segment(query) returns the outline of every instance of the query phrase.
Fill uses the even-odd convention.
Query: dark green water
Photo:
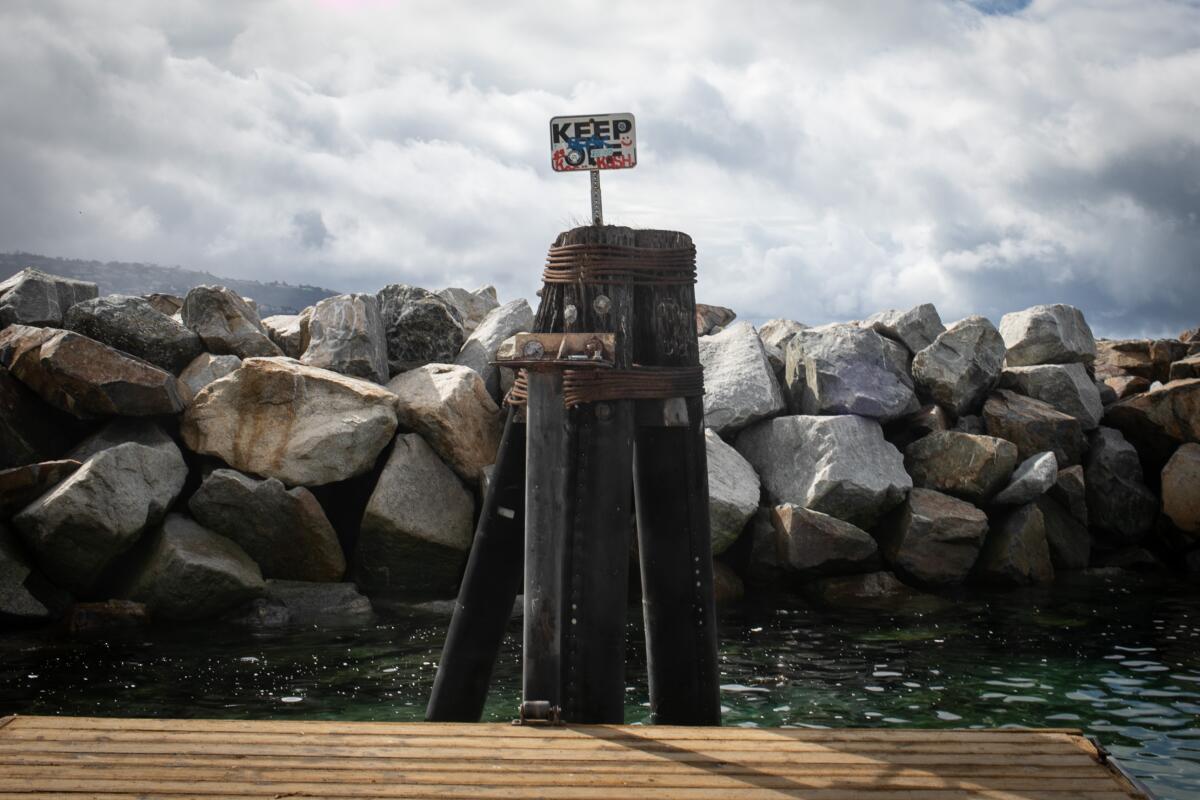
[[[1041,592],[971,597],[937,607],[840,612],[813,609],[794,597],[752,601],[721,613],[724,723],[742,725],[958,727],[1019,725],[1080,728],[1101,741],[1160,797],[1200,800],[1200,596],[1177,585],[1107,579]],[[418,611],[355,629],[242,632],[216,627],[167,629],[109,642],[75,642],[36,632],[0,635],[0,713],[136,716],[420,720],[436,667],[446,617]],[[509,720],[519,696],[519,623],[515,623],[497,669],[487,719]],[[640,625],[631,614],[627,722],[645,721],[647,715]]]

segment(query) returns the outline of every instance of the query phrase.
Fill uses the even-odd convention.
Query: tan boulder
[[[1178,448],[1162,471],[1162,498],[1163,512],[1179,529],[1192,534],[1200,534],[1200,444],[1188,443]]]

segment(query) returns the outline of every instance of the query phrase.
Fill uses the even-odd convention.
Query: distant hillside
[[[256,301],[262,316],[277,314],[294,314],[324,298],[338,293],[332,290],[308,285],[295,286],[278,282],[265,283],[221,277],[205,272],[140,263],[92,261],[51,257],[19,252],[0,254],[0,281],[27,267],[33,267],[49,273],[94,282],[98,285],[100,294],[123,294],[140,295],[155,292],[183,296],[195,285],[220,284]]]

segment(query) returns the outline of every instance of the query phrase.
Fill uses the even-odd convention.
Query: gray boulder
[[[345,573],[346,561],[336,534],[315,496],[302,486],[288,490],[278,479],[255,480],[231,469],[217,469],[208,475],[189,501],[188,506],[196,520],[209,529],[234,541],[258,564],[264,577],[299,581],[322,582],[339,581]]]
[[[464,334],[468,336],[472,333],[491,311],[499,306],[495,287],[487,286],[471,291],[454,287],[441,290],[435,293],[454,309],[463,327]]]
[[[104,449],[88,458],[80,468],[13,518],[13,522],[44,572],[58,585],[76,594],[86,594],[108,566],[138,541],[146,529],[158,523],[182,490],[188,471],[181,453],[173,443],[151,446],[131,442]]]
[[[241,366],[242,360],[236,355],[214,355],[207,353],[202,353],[188,365],[179,376],[179,380],[186,384],[191,392],[193,397],[209,384],[233,372]]]
[[[464,340],[464,328],[457,311],[443,299],[423,289],[402,284],[392,284],[381,289],[377,296],[386,338],[390,376],[430,363],[451,363],[461,350]]]
[[[308,324],[308,345],[299,360],[303,364],[385,384],[388,378],[387,348],[383,326],[376,297],[365,294],[345,294],[322,299],[314,308]]]
[[[985,504],[1008,483],[1019,460],[1017,447],[1010,442],[995,437],[950,431],[932,433],[909,445],[905,451],[905,466],[916,486],[949,494],[977,505]]]
[[[781,413],[786,409],[784,399],[761,343],[751,324],[743,322],[731,326],[716,335],[699,337],[699,358],[704,370],[704,392],[705,424],[719,433],[731,433],[761,419]]]
[[[243,359],[258,356],[279,356],[283,354],[279,347],[269,338],[256,312],[244,299],[228,288],[221,286],[199,286],[189,290],[180,313],[184,325],[198,334],[209,352],[219,355],[233,354]]]
[[[784,576],[773,519],[773,509],[761,505],[749,520],[745,535],[750,539],[750,553],[744,572],[747,582],[757,588],[771,588],[779,585]]]
[[[67,453],[66,458],[82,462],[103,451],[127,443],[134,443],[159,450],[170,455],[180,453],[176,443],[155,420],[143,418],[114,418],[80,442]]]
[[[164,620],[194,620],[214,617],[263,594],[265,586],[258,566],[238,545],[179,514],[170,514],[148,540],[146,551],[133,569],[131,577],[121,593],[124,598],[144,603],[153,618]]]
[[[8,621],[23,623],[47,621],[55,616],[52,610],[39,594],[38,577],[26,559],[18,541],[4,526],[0,524],[0,624]]]
[[[987,515],[971,504],[933,490],[914,488],[903,505],[889,516],[878,535],[881,551],[887,564],[901,576],[920,585],[942,586],[960,583],[966,579],[978,557],[988,530]]]
[[[372,620],[374,613],[370,600],[352,583],[325,583],[270,579],[265,581],[265,594],[252,602],[250,607],[237,613],[231,621],[238,624],[267,627],[287,625],[326,628],[342,626],[359,626]]]
[[[1000,331],[1007,349],[1006,363],[1009,367],[1061,363],[1093,363],[1097,353],[1096,344],[1091,330],[1079,309],[1067,305],[1055,304],[1034,306],[1023,311],[1006,314],[1001,318]]]
[[[80,432],[78,428],[80,424],[75,418],[48,405],[0,364],[0,468],[7,468],[56,459],[66,451]]]
[[[871,316],[861,324],[889,338],[903,344],[913,355],[931,345],[945,328],[934,305],[926,303],[905,311],[891,310],[879,312]]]
[[[1098,426],[1104,412],[1099,390],[1082,363],[1070,363],[1006,368],[1001,374],[999,385],[1003,388],[1013,390],[1021,394],[1044,402],[1061,412],[1079,420],[1083,429],[1090,430]]]
[[[852,415],[822,417],[799,415],[776,418],[759,423],[740,433],[735,446],[758,472],[771,505],[790,503],[831,515],[864,528],[870,528],[883,514],[903,501],[912,485],[899,452],[883,438],[882,429],[876,421]]]
[[[1125,439],[1121,432],[1112,428],[1100,427],[1090,435],[1089,451],[1084,465],[1088,514],[1091,525],[1117,544],[1134,544],[1141,540],[1152,527],[1158,511],[1158,500],[1143,482],[1143,474],[1137,451]]]
[[[919,394],[925,399],[938,403],[960,416],[976,412],[984,399],[997,383],[1005,357],[1004,343],[999,333],[989,320],[980,316],[970,316],[953,324],[936,338],[932,344],[915,354],[912,364],[912,376]]]
[[[274,315],[262,319],[262,324],[269,337],[281,350],[288,357],[299,359],[307,348],[309,343],[309,324],[314,311],[313,307],[307,307],[300,314],[292,315]]]
[[[60,327],[67,311],[75,304],[98,297],[97,284],[59,277],[28,267],[0,283],[0,329],[15,324]]]
[[[869,329],[848,325],[802,330],[789,341],[786,355],[785,380],[794,405],[805,414],[854,414],[884,421],[893,420],[916,411],[919,406],[907,368],[907,353],[904,348]]]
[[[712,553],[716,555],[726,550],[740,535],[757,508],[760,495],[760,481],[753,468],[733,447],[727,444],[711,429],[705,429]]]
[[[531,332],[533,325],[533,313],[528,303],[522,298],[495,308],[481,321],[465,341],[461,351],[454,360],[456,364],[469,367],[480,374],[489,393],[493,398],[499,400],[501,396],[500,368],[490,363],[495,359],[497,350],[505,339],[519,332]]]
[[[353,559],[352,571],[359,586],[368,596],[396,594],[451,594],[472,539],[474,502],[472,497],[456,476],[418,434],[397,435],[393,450],[367,505]]]
[[[784,572],[803,580],[823,576],[869,572],[879,567],[878,546],[870,535],[856,526],[831,516],[790,504],[783,504],[775,507],[772,512],[780,565]]]
[[[929,404],[908,415],[892,422],[884,426],[885,438],[902,451],[912,443],[933,433],[952,429],[951,421],[943,408],[935,404]]]
[[[73,459],[67,459],[29,464],[0,471],[0,519],[5,519],[31,503],[78,469],[81,463]]]
[[[977,576],[982,582],[1005,586],[1015,586],[1048,583],[1054,580],[1054,570],[1047,541],[1043,515],[1035,504],[1027,504],[1003,513],[993,520],[976,567]]]
[[[780,319],[771,319],[758,328],[758,334],[765,347],[776,347],[785,352],[788,343],[798,332],[809,328],[809,326],[794,320]]]
[[[1026,459],[1044,451],[1053,451],[1059,467],[1080,464],[1086,444],[1080,421],[1059,411],[1044,402],[1005,390],[999,390],[990,396],[984,406],[983,414],[988,434],[1009,440],[1017,445],[1020,457]]]
[[[1049,490],[1049,496],[1069,511],[1072,516],[1086,528],[1088,524],[1085,472],[1081,464],[1059,470],[1054,486]]]
[[[1057,460],[1052,452],[1046,452],[1028,458],[1018,466],[1009,483],[992,501],[995,505],[1024,505],[1035,501],[1047,492],[1055,484],[1058,474]]]
[[[1052,563],[1056,570],[1073,571],[1086,569],[1089,565],[1091,552],[1091,537],[1087,528],[1051,497],[1045,496],[1037,499],[1037,506],[1043,516],[1046,538]]]
[[[200,337],[172,317],[162,314],[143,298],[124,295],[109,295],[74,304],[65,315],[62,327],[149,362],[176,375],[203,351],[203,347]]]
[[[1107,408],[1103,424],[1119,429],[1136,448],[1149,469],[1160,470],[1180,444],[1189,442],[1200,443],[1200,379],[1186,379],[1169,382],[1157,387],[1152,386],[1150,391],[1124,399]]]

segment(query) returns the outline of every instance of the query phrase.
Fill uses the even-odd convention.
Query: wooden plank
[[[0,717],[0,729],[4,728],[12,722],[16,718],[15,715],[7,715],[9,716]]]

